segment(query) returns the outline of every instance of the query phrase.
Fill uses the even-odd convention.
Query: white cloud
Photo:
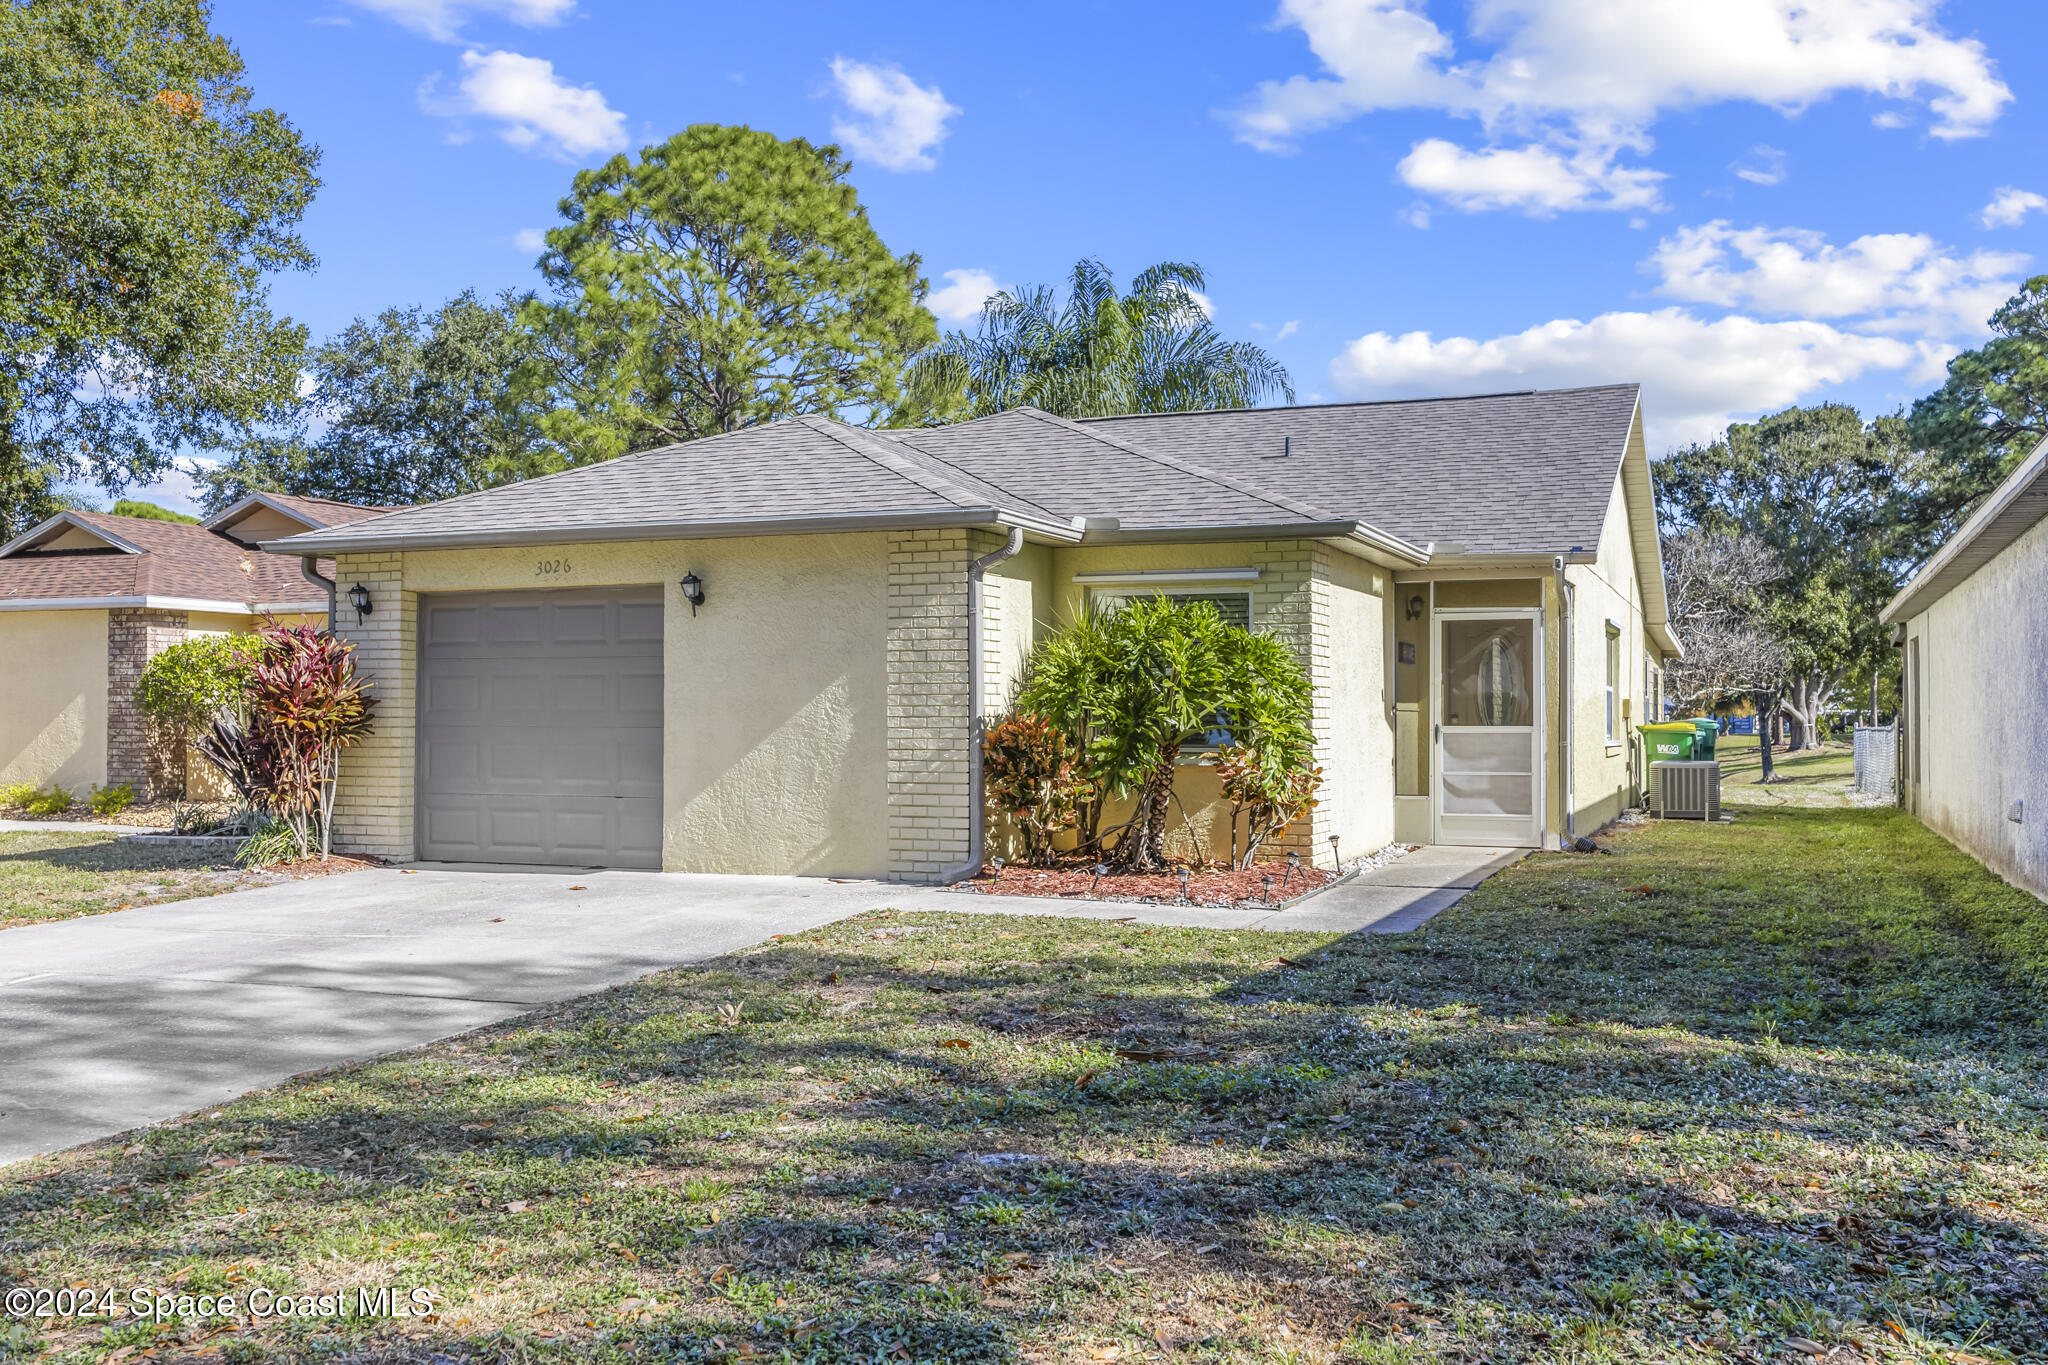
[[[1980,251],[1964,255],[1924,234],[1869,234],[1835,247],[1819,232],[1758,227],[1739,230],[1723,219],[1682,229],[1661,241],[1645,264],[1660,280],[1656,291],[1670,298],[1785,317],[1860,319],[1863,331],[1919,334],[1938,340],[1977,334],[1992,311],[2015,291],[2028,257],[2015,253]]]
[[[1984,228],[2011,227],[2019,225],[2030,212],[2048,211],[2048,198],[2039,193],[2006,186],[1997,190],[1992,199],[1981,212],[1980,223]]]
[[[1216,310],[1212,300],[1207,294],[1188,288],[1185,292],[1190,296],[1206,319],[1213,321],[1216,316]]]
[[[524,150],[538,150],[567,159],[621,150],[626,146],[625,115],[611,108],[597,88],[572,86],[556,77],[551,62],[501,50],[483,53],[471,49],[461,55],[464,72],[455,99],[439,99],[432,81],[421,92],[422,105],[430,112],[446,115],[477,115],[499,121],[503,140]],[[459,140],[466,136],[460,130],[452,136]]]
[[[1764,186],[1776,186],[1786,178],[1786,154],[1783,150],[1764,144],[1752,148],[1747,158],[1731,164],[1730,169],[1740,178],[1752,183]]]
[[[931,311],[943,320],[958,323],[970,322],[980,314],[984,301],[990,296],[1005,289],[988,271],[977,269],[952,269],[942,272],[946,283],[931,292],[926,301]]]
[[[1299,320],[1289,320],[1280,326],[1273,339],[1276,343],[1287,339],[1297,333],[1300,325]]]
[[[1403,166],[1448,178],[1462,207],[1593,208],[1642,206],[1647,172],[1614,164],[1620,151],[1648,152],[1650,127],[1667,112],[1730,102],[1756,102],[1790,114],[1840,93],[1855,93],[1923,106],[1932,114],[1932,135],[1949,139],[1983,133],[2011,98],[1980,42],[1950,36],[1933,21],[1938,0],[1628,0],[1471,0],[1465,45],[1431,19],[1422,0],[1282,0],[1276,24],[1301,30],[1321,67],[1319,74],[1263,83],[1232,117],[1241,140],[1267,151],[1285,151],[1306,133],[1376,111],[1424,108],[1478,121],[1488,145],[1459,159],[1419,143]],[[1905,121],[1896,108],[1880,115],[1881,122]],[[1523,186],[1521,193],[1505,193],[1500,182]]]
[[[471,15],[495,15],[525,27],[552,26],[561,22],[574,10],[574,0],[352,0],[359,7],[385,16],[409,29],[440,41],[458,41],[461,24]]]
[[[836,90],[851,113],[834,121],[832,134],[859,158],[866,158],[887,169],[901,171],[935,169],[935,152],[948,134],[947,121],[962,111],[948,103],[937,86],[920,87],[898,68],[855,62],[835,56],[830,63]]]
[[[537,228],[524,228],[515,232],[512,237],[512,243],[516,249],[524,252],[538,253],[546,250],[545,230]]]
[[[1924,348],[1893,337],[1863,335],[1813,320],[1764,321],[1738,315],[1708,320],[1675,306],[1651,312],[1610,312],[1589,320],[1558,319],[1511,334],[1485,339],[1374,332],[1352,342],[1331,364],[1331,380],[1344,396],[1354,398],[1405,397],[1529,387],[1544,388],[1639,380],[1646,386],[1645,413],[1654,454],[1673,443],[1711,437],[1732,417],[1788,406],[1823,386],[1847,383],[1870,371],[1900,371],[1930,363]]]
[[[1403,183],[1466,210],[1513,208],[1543,217],[1560,210],[1654,208],[1659,202],[1658,186],[1665,176],[1656,171],[1615,167],[1612,151],[1584,150],[1569,152],[1546,146],[1490,147],[1470,152],[1448,141],[1434,138],[1417,143],[1396,168]]]

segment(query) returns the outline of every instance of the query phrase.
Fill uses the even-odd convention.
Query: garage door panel
[[[645,588],[431,596],[422,604],[420,737],[420,855],[432,859],[659,867],[663,763],[662,607],[659,588]]]

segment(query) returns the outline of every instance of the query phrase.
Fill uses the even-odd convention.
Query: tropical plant
[[[18,0],[0,6],[0,308],[0,540],[55,508],[63,481],[89,478],[109,488],[164,472],[181,444],[211,443],[222,431],[272,414],[294,393],[304,329],[269,312],[265,274],[314,263],[295,229],[316,187],[317,154],[279,113],[252,104],[239,55],[210,30],[206,0]]]
[[[1034,648],[1016,701],[1017,710],[1043,716],[1077,742],[1092,793],[1082,810],[1082,847],[1099,847],[1115,834],[1108,861],[1122,872],[1162,867],[1174,776],[1183,748],[1223,733],[1229,742],[1259,750],[1280,770],[1306,766],[1312,750],[1310,683],[1298,660],[1277,640],[1225,623],[1212,603],[1149,596],[1110,611],[1092,611],[1052,634]],[[1135,809],[1123,826],[1101,829],[1105,801],[1134,798]]]
[[[253,433],[232,444],[227,459],[192,471],[207,488],[207,506],[218,511],[255,489],[325,497],[363,505],[404,505],[448,498],[522,475],[531,434],[529,424],[507,398],[506,378],[527,354],[527,337],[517,323],[518,300],[508,293],[488,303],[467,290],[437,309],[391,308],[372,319],[358,318],[306,358],[309,383],[284,430]]]
[[[990,804],[1010,819],[1023,843],[1026,862],[1040,865],[1050,861],[1056,834],[1073,827],[1093,789],[1081,772],[1081,753],[1072,739],[1044,716],[1020,713],[1004,717],[988,730],[982,745],[985,785]]]
[[[315,843],[324,859],[330,851],[333,798],[342,752],[369,734],[374,700],[355,666],[353,643],[309,626],[271,625],[243,652],[248,675],[239,704],[223,707],[194,746],[224,777],[259,825],[274,820],[290,830],[299,857],[310,856]]]
[[[247,691],[250,736],[262,752],[268,791],[268,808],[292,828],[301,856],[310,856],[316,831],[320,857],[328,857],[331,844],[332,805],[342,751],[369,735],[374,701],[355,666],[353,641],[307,626],[272,626],[263,630],[261,648],[252,654]]]
[[[1321,766],[1286,765],[1270,761],[1264,752],[1242,745],[1232,745],[1219,752],[1217,764],[1222,796],[1231,803],[1231,866],[1241,869],[1249,866],[1265,842],[1309,816],[1319,803],[1317,796],[1324,777]],[[1238,850],[1238,834],[1241,821],[1246,831],[1242,855]]]
[[[916,359],[910,370],[906,403],[896,416],[898,424],[937,424],[1028,405],[1073,418],[1144,412],[1247,407],[1276,395],[1293,400],[1288,373],[1266,351],[1250,343],[1226,341],[1215,329],[1203,294],[1206,276],[1197,264],[1164,261],[1139,273],[1127,294],[1119,295],[1112,274],[1101,262],[1086,258],[1074,266],[1063,305],[1050,285],[994,294],[985,302],[975,333],[953,332]]]
[[[655,446],[804,414],[886,414],[897,405],[904,364],[937,338],[917,255],[893,255],[878,236],[847,177],[851,166],[840,150],[745,127],[694,125],[631,161],[624,155],[577,175],[540,262],[548,293],[522,311],[534,348],[515,380],[519,399],[534,406],[551,467],[584,464]]]

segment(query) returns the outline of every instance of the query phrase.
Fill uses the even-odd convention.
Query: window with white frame
[[[1227,624],[1247,629],[1251,628],[1251,593],[1240,589],[1170,588],[1151,589],[1118,587],[1093,589],[1092,600],[1101,610],[1112,611],[1142,597],[1158,596],[1181,602],[1210,602],[1223,620]]]
[[[1620,738],[1620,690],[1621,666],[1620,631],[1610,622],[1606,631],[1605,678],[1605,703],[1606,735],[1608,743],[1618,743]]]

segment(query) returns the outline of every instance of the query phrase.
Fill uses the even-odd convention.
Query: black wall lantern
[[[1410,596],[1406,605],[1406,617],[1410,620],[1420,619],[1426,605],[1424,596],[1418,593]]]
[[[358,581],[348,592],[348,600],[357,614],[359,626],[373,610],[373,601],[370,591]]]
[[[690,606],[693,618],[699,606],[703,605],[706,600],[706,595],[702,579],[692,571],[679,582],[684,599]]]

